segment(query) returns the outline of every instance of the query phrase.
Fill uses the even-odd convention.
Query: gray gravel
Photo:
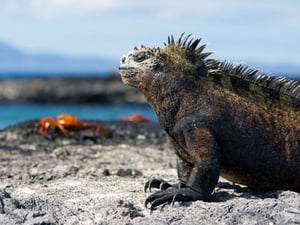
[[[137,124],[113,121],[109,122],[95,121],[100,125],[106,128],[110,134],[107,138],[98,137],[88,131],[73,133],[71,138],[65,138],[58,132],[52,129],[47,137],[42,137],[31,129],[36,121],[29,121],[8,128],[0,132],[0,224],[34,224],[38,225],[65,224],[186,224],[300,224],[300,194],[289,191],[257,192],[221,179],[215,190],[213,203],[200,201],[187,203],[177,203],[173,206],[165,205],[152,212],[144,207],[144,201],[148,194],[143,192],[143,185],[150,177],[160,177],[172,182],[176,182],[175,156],[171,149],[167,138],[157,125],[151,123]]]

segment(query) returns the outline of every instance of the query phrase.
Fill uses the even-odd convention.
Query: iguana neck
[[[197,109],[195,109],[196,102],[200,97],[201,93],[199,93],[199,84],[195,81],[191,81],[191,79],[175,79],[171,76],[165,76],[162,83],[162,78],[157,78],[148,82],[144,83],[143,87],[140,89],[144,95],[147,100],[154,110],[156,114],[160,124],[167,132],[171,131],[174,126],[179,119],[187,114],[190,115],[194,113],[197,113]]]

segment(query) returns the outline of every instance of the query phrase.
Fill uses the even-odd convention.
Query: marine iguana
[[[207,58],[211,53],[203,53],[206,44],[198,47],[201,38],[197,39],[183,34],[175,41],[173,35],[168,37],[168,41],[163,48],[149,48],[144,46],[136,47],[126,55],[122,57],[119,69],[123,83],[136,88],[143,94],[156,113],[159,123],[169,136],[178,157],[177,167],[179,184],[172,185],[160,179],[149,180],[145,185],[145,191],[154,187],[161,189],[149,196],[145,201],[145,205],[151,204],[151,210],[164,203],[172,203],[179,201],[209,200],[218,181],[219,175],[233,182],[246,185],[252,188],[264,190],[277,189],[289,190],[300,192],[300,83],[283,77],[276,77],[241,64],[232,63]]]

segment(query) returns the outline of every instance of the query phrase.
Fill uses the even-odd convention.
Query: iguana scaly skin
[[[123,82],[140,90],[154,110],[162,127],[169,135],[178,158],[178,169],[179,185],[171,185],[159,179],[152,179],[146,183],[145,190],[157,187],[160,191],[155,192],[146,199],[146,205],[151,203],[151,210],[165,202],[184,201],[208,200],[218,181],[219,175],[233,182],[246,185],[252,188],[265,190],[274,189],[294,190],[300,193],[300,86],[299,82],[280,77],[274,77],[243,65],[224,62],[207,58],[211,53],[203,53],[204,45],[197,47],[201,39],[194,39],[187,35],[182,34],[176,42],[171,35],[163,48],[136,47],[121,59],[120,71]]]

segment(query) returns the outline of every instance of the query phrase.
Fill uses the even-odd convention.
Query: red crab
[[[50,127],[51,126],[55,127],[62,131],[66,137],[69,137],[69,131],[77,131],[87,129],[91,129],[95,132],[99,133],[99,135],[105,137],[107,136],[107,132],[106,130],[102,128],[97,126],[95,123],[85,122],[80,121],[79,119],[74,116],[70,114],[62,114],[58,116],[57,115],[57,119],[50,117],[45,117],[40,120],[35,126],[35,130],[37,131],[41,130],[42,135],[44,136],[47,134]]]
[[[119,119],[122,121],[135,122],[150,122],[152,121],[148,119],[139,114],[133,114],[127,117],[123,117]]]

